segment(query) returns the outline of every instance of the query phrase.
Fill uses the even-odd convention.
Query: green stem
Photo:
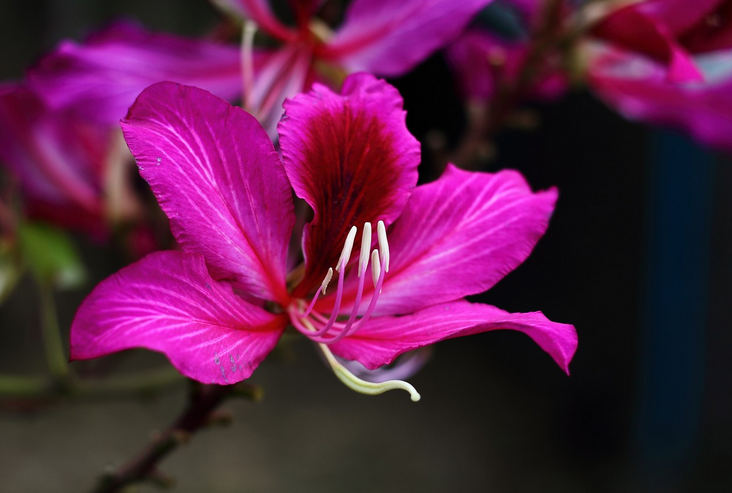
[[[42,331],[46,358],[48,367],[52,375],[57,379],[62,382],[68,379],[69,375],[69,367],[66,354],[64,347],[58,322],[55,302],[52,288],[48,283],[40,282],[39,287],[42,323]]]
[[[167,389],[184,382],[185,378],[173,368],[167,368],[153,370],[132,375],[100,379],[91,379],[87,380],[76,378],[66,380],[63,385],[46,376],[22,376],[0,375],[0,399],[5,398],[45,399],[59,397],[66,397],[82,400],[107,399],[118,399],[140,397],[148,397],[161,390]]]
[[[177,371],[171,367],[164,368],[132,375],[92,380],[85,380],[77,379],[71,387],[70,392],[73,396],[81,398],[120,398],[153,396],[157,391],[181,384],[187,380]]]
[[[32,376],[28,377],[20,376],[0,375],[0,396],[5,397],[38,397],[47,395],[52,387],[51,383],[47,378],[38,376]]]

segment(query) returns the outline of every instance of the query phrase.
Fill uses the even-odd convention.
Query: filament
[[[357,377],[339,362],[337,360],[326,344],[317,344],[334,372],[341,382],[353,390],[360,393],[370,395],[377,395],[392,390],[403,390],[410,394],[410,398],[414,402],[420,401],[421,397],[415,388],[407,382],[400,380],[389,380],[382,382],[370,382]]]
[[[241,55],[243,86],[243,107],[251,112],[250,103],[250,93],[252,89],[254,81],[253,58],[253,43],[255,34],[258,26],[252,21],[246,18],[242,32],[242,48]]]

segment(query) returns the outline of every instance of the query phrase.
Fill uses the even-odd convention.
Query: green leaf
[[[71,288],[78,286],[84,281],[85,277],[84,267],[76,250],[68,235],[63,231],[46,224],[38,223],[23,223],[18,229],[21,255],[25,264],[42,284],[50,284],[60,289]]]

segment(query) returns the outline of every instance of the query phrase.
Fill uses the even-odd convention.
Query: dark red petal
[[[356,74],[346,78],[340,95],[317,83],[311,91],[285,102],[285,114],[278,128],[285,169],[296,194],[307,202],[314,210],[314,219],[305,227],[303,244],[306,266],[305,278],[294,294],[301,297],[321,280],[328,268],[335,266],[349,229],[354,225],[361,228],[364,222],[382,220],[388,225],[400,214],[417,180],[417,167],[420,157],[419,144],[406,128],[402,100],[397,90],[385,82],[367,74]]]

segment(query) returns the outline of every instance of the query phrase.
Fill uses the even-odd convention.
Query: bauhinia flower
[[[122,123],[124,135],[141,171],[168,216],[181,250],[154,253],[116,273],[98,285],[80,307],[71,329],[71,358],[91,358],[138,346],[164,353],[184,375],[205,383],[230,384],[248,378],[289,325],[317,344],[340,379],[358,392],[377,393],[394,388],[408,390],[415,401],[420,395],[406,382],[395,380],[376,383],[359,379],[338,358],[358,362],[371,371],[389,363],[401,354],[444,339],[498,329],[511,329],[526,333],[566,371],[578,343],[573,326],[550,321],[542,313],[509,313],[492,306],[465,301],[463,297],[486,290],[523,261],[546,229],[556,198],[555,189],[533,193],[518,172],[481,173],[463,171],[451,166],[438,181],[416,187],[419,144],[406,129],[401,97],[392,86],[365,73],[348,76],[339,95],[319,84],[285,103],[285,113],[279,125],[280,158],[262,126],[249,114],[200,89],[171,83],[157,83],[142,92]],[[292,191],[312,208],[313,216],[302,232],[302,262],[289,269],[288,248],[295,220]]]
[[[613,10],[600,18],[590,32],[596,42],[587,44],[585,54],[588,59],[588,83],[601,98],[630,118],[682,128],[704,143],[732,151],[732,9],[732,2],[728,0],[646,0]]]
[[[437,49],[454,39],[468,23],[475,13],[493,0],[354,0],[347,6],[342,24],[332,31],[326,23],[314,16],[320,2],[316,0],[290,2],[297,26],[288,26],[279,21],[269,7],[267,0],[212,0],[217,4],[234,11],[279,43],[280,47],[268,54],[260,54],[265,60],[257,70],[247,70],[247,44],[251,42],[251,29],[248,37],[246,25],[243,45],[245,78],[252,80],[251,89],[245,94],[244,107],[256,114],[267,128],[273,128],[280,116],[282,103],[285,99],[309,88],[314,80],[339,88],[345,74],[362,71],[390,77],[403,75]]]

